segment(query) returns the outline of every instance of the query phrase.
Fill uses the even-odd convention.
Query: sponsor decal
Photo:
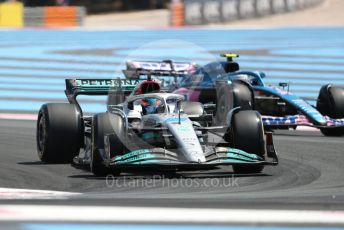
[[[131,86],[135,86],[141,82],[141,80],[137,80],[119,79],[79,79],[81,80],[76,80],[76,82],[77,86],[86,87],[97,87],[102,86],[113,87],[117,87],[121,86],[126,87]]]
[[[263,120],[263,124],[268,125],[283,125],[302,124],[311,124],[309,120],[303,115],[297,115],[295,116],[278,117],[268,116],[263,116],[262,119]]]

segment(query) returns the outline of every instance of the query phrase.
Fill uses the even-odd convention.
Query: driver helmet
[[[158,107],[161,106],[161,100],[156,98],[147,98],[143,99],[141,104],[143,113],[145,115],[149,114],[153,114],[158,113]]]

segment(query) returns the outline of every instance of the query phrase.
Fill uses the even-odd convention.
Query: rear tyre
[[[120,170],[111,168],[107,166],[104,159],[108,158],[109,161],[114,155],[105,156],[106,153],[105,148],[105,140],[104,142],[105,135],[112,134],[109,137],[109,146],[107,146],[109,149],[109,153],[115,152],[119,155],[124,153],[125,147],[122,141],[124,137],[124,129],[125,131],[124,123],[122,117],[116,114],[104,113],[96,114],[93,119],[92,138],[92,143],[91,158],[90,167],[93,174],[97,176],[106,176],[110,174],[116,176],[120,174]]]
[[[325,136],[332,137],[340,137],[344,135],[344,129],[342,128],[320,128],[321,133]]]
[[[330,118],[337,119],[344,118],[344,88],[336,86],[328,85],[324,85],[320,90],[317,102],[317,108],[320,113],[325,116],[329,116]],[[344,134],[344,127],[341,127],[337,128],[322,128],[320,129],[322,133],[326,136],[343,136]]]
[[[232,121],[231,134],[231,138],[230,142],[232,147],[242,150],[248,153],[256,154],[264,159],[265,153],[265,146],[264,131],[262,122],[260,114],[258,112],[251,110],[247,110],[245,111],[241,111],[235,114]],[[235,173],[260,173],[264,169],[264,165],[241,165],[233,165],[233,169]]]
[[[38,156],[41,161],[48,163],[70,163],[75,156],[79,153],[83,138],[83,128],[80,114],[75,106],[71,104],[55,103],[43,104],[39,111],[38,116],[36,134],[36,139]]]

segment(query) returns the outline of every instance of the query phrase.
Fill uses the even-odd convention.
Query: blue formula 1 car
[[[304,99],[295,95],[289,91],[289,83],[280,83],[278,87],[267,86],[263,80],[266,76],[264,73],[255,71],[241,71],[238,64],[232,60],[239,55],[234,54],[223,54],[222,57],[226,57],[228,61],[210,63],[201,67],[195,72],[181,82],[180,87],[183,87],[197,84],[197,88],[214,88],[213,82],[220,80],[242,81],[248,83],[252,88],[254,96],[254,100],[252,100],[252,107],[261,113],[265,128],[270,129],[282,129],[295,128],[298,126],[309,126],[319,128],[322,133],[326,136],[344,136],[344,88],[330,84],[322,86],[317,99],[316,106],[313,106]],[[222,97],[216,97],[216,92],[211,95],[207,95],[208,100],[212,100],[219,107],[223,107]],[[196,82],[194,79],[198,79]]]

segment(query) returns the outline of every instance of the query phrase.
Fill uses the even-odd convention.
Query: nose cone
[[[178,145],[178,147],[180,151],[184,156],[187,162],[201,163],[206,161],[202,147],[192,125],[192,123],[187,117],[183,117],[181,118],[181,122],[179,125],[178,117],[176,117],[173,121],[175,122],[171,122],[171,120],[166,122],[166,126],[170,131],[173,135]]]
[[[298,109],[311,121],[316,125],[325,125],[327,124],[326,120],[320,112],[311,105],[305,101],[296,97],[292,95],[289,97],[291,98],[290,102]]]
[[[327,124],[327,122],[325,118],[319,113],[318,114],[314,114],[313,116],[314,120],[313,121],[315,125],[319,125],[326,126]]]

